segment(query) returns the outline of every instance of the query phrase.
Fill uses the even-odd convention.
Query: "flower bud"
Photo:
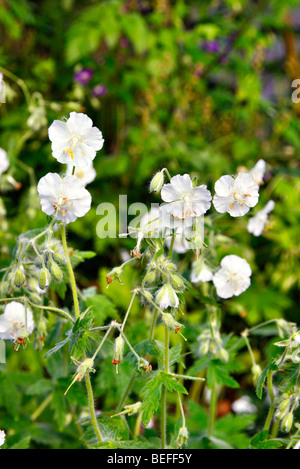
[[[283,431],[288,432],[286,433],[290,432],[293,422],[293,414],[294,413],[290,412],[282,419],[281,427]]]
[[[228,362],[229,358],[229,354],[227,350],[223,348],[220,348],[219,353],[218,351],[218,355],[221,361],[224,363]]]
[[[142,294],[145,300],[151,303],[153,300],[153,296],[148,290],[144,290],[143,289]]]
[[[251,369],[253,377],[254,384],[255,383],[257,383],[257,381],[262,372],[262,370],[260,366],[256,364],[254,365],[253,365]]]
[[[24,285],[25,281],[25,276],[24,271],[22,266],[17,268],[14,274],[13,282],[14,284],[17,288],[21,288]]]
[[[150,183],[150,192],[154,192],[158,193],[161,191],[162,187],[164,184],[164,174],[163,170],[155,174]]]
[[[118,366],[121,362],[123,358],[124,346],[125,344],[122,335],[119,335],[115,340],[114,348],[114,352],[113,357],[112,364],[116,365],[116,373],[118,373]]]
[[[171,278],[172,285],[173,285],[175,289],[182,290],[186,287],[185,286],[183,280],[177,275],[172,275]]]
[[[183,327],[183,325],[174,319],[174,317],[169,313],[164,313],[162,316],[163,321],[167,327],[175,332],[176,330],[176,332]]]
[[[156,279],[156,274],[154,270],[151,271],[150,271],[146,274],[145,278],[145,282],[148,283],[153,283]]]
[[[40,272],[38,281],[39,283],[39,287],[43,290],[48,287],[51,281],[51,275],[50,273],[46,267],[44,267]]]
[[[63,278],[63,273],[61,269],[57,263],[53,261],[49,261],[48,266],[50,269],[51,273],[56,281],[61,282]]]

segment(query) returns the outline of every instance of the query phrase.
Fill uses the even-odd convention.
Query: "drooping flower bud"
[[[57,263],[53,261],[49,261],[48,263],[48,267],[49,267],[51,273],[56,281],[61,282],[63,279],[63,273],[61,269]]]
[[[49,271],[45,266],[40,272],[38,281],[39,283],[39,287],[43,290],[48,287],[51,281],[51,275]]]
[[[282,430],[288,433],[289,433],[293,424],[294,417],[292,412],[289,413],[283,417],[281,425]]]
[[[171,278],[172,285],[173,285],[175,289],[179,290],[183,290],[185,287],[185,285],[181,277],[177,275],[172,275]]]
[[[24,285],[25,281],[25,276],[23,267],[22,266],[17,268],[14,274],[13,282],[16,287],[19,288],[20,288]]]
[[[159,193],[161,190],[164,184],[164,172],[163,170],[161,171],[156,173],[153,177],[150,183],[150,192],[152,192]]]
[[[123,358],[124,346],[125,344],[122,335],[119,335],[115,340],[114,348],[114,352],[113,357],[112,364],[116,365],[116,373],[118,373],[118,366],[121,362]]]

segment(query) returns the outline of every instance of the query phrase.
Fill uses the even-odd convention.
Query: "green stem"
[[[134,371],[129,382],[119,403],[116,409],[116,413],[119,413],[123,407],[132,388],[133,383],[137,375],[137,373],[138,372]]]
[[[89,373],[86,373],[85,378],[86,387],[88,396],[89,410],[93,427],[99,442],[102,442],[102,437],[98,423],[95,410],[94,399],[92,387]]]
[[[211,391],[210,408],[209,417],[208,436],[211,437],[213,436],[215,421],[216,412],[217,398],[217,392],[216,381],[214,378]]]
[[[70,278],[70,282],[73,296],[75,315],[77,320],[80,316],[80,313],[76,282],[75,277],[70,258],[67,245],[65,224],[62,224],[62,240],[64,252],[67,260],[67,266]],[[88,396],[89,410],[92,424],[98,440],[100,442],[102,442],[102,438],[97,419],[95,409],[93,391],[92,387],[89,373],[86,373],[85,378],[86,387]],[[110,327],[105,335],[106,337],[111,329]],[[85,352],[83,357],[84,361],[86,357]],[[100,348],[98,346],[97,354]]]
[[[153,313],[153,317],[151,327],[149,336],[149,340],[152,341],[154,338],[155,329],[157,317],[159,312],[157,308],[156,308]]]
[[[133,302],[137,293],[137,290],[134,290],[133,295],[132,297],[128,308],[124,319],[122,324],[121,329],[123,331],[129,314],[132,307]]]
[[[31,416],[31,419],[34,421],[38,419],[38,418],[42,413],[48,405],[49,405],[53,398],[53,394],[49,394],[35,411]]]
[[[275,409],[275,397],[272,384],[272,380],[274,372],[270,372],[268,375],[267,379],[267,383],[270,399],[271,402],[270,407],[266,421],[263,430],[269,430],[272,420]]]
[[[77,289],[74,272],[72,266],[68,250],[66,236],[66,231],[65,224],[61,224],[62,241],[63,247],[65,256],[66,256],[68,272],[69,272],[70,281],[73,297],[74,306],[75,314],[76,319],[78,319],[80,315],[79,303],[78,298]]]
[[[165,387],[163,387],[162,394],[162,404],[161,425],[161,449],[166,449],[167,445],[166,429],[167,423],[167,391]],[[169,330],[167,326],[165,324],[165,372],[168,373],[169,371]]]
[[[25,82],[21,79],[9,71],[4,68],[0,66],[0,72],[2,72],[4,76],[5,76],[13,81],[20,87],[24,94],[27,104],[28,105],[30,104],[30,100],[31,98],[30,93]]]

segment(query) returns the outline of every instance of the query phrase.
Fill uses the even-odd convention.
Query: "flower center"
[[[82,140],[81,138],[77,136],[74,136],[68,140],[68,143],[70,143],[70,146],[65,148],[63,153],[65,154],[66,153],[72,158],[70,159],[74,159],[74,151],[77,146],[82,142]],[[84,152],[81,152],[83,156],[85,156]]]

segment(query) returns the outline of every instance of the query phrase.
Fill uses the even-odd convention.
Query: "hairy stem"
[[[267,379],[267,383],[270,399],[271,402],[267,418],[265,424],[263,431],[264,430],[269,430],[272,420],[275,409],[275,397],[273,389],[272,380],[274,372],[270,372],[272,373],[269,373]]]
[[[71,287],[73,296],[74,307],[76,319],[80,318],[79,299],[78,301],[77,287],[75,277],[70,258],[67,245],[65,224],[62,224],[62,240],[64,252],[67,260],[67,266],[69,274]],[[101,434],[97,420],[95,409],[93,392],[89,373],[86,373],[85,378],[86,387],[88,396],[89,410],[92,424],[98,440],[100,442],[102,442],[102,438]],[[83,359],[85,360],[86,356],[84,353]],[[110,332],[110,328],[108,331]]]

